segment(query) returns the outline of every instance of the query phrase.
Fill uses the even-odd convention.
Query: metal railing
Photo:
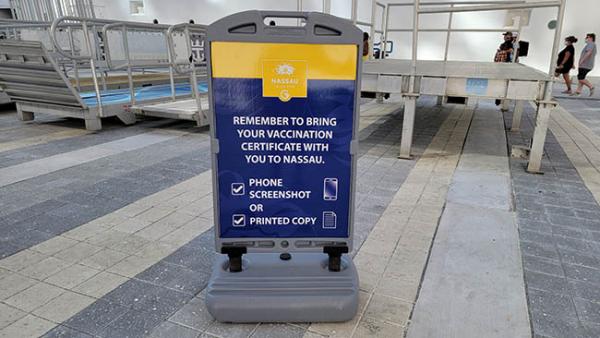
[[[203,118],[201,101],[201,97],[199,92],[197,79],[198,75],[198,66],[205,69],[202,76],[207,79],[206,62],[204,55],[204,44],[206,33],[206,26],[186,23],[170,26],[167,32],[167,38],[170,61],[170,73],[171,85],[174,91],[173,78],[173,69],[180,74],[184,74],[189,73],[193,96],[196,102],[197,108],[201,118]],[[185,61],[179,61],[174,39],[176,32],[182,32],[186,47],[186,55],[189,55],[187,64],[189,68],[183,69],[180,66],[185,65]],[[175,94],[172,90],[172,98],[175,99]],[[193,53],[198,51],[197,56]],[[195,46],[194,41],[198,42]]]
[[[80,88],[79,69],[78,63],[82,62],[89,62],[89,66],[98,107],[99,115],[102,116],[103,109],[100,85],[98,79],[99,62],[103,60],[102,49],[102,37],[98,34],[102,26],[115,21],[98,19],[68,16],[64,16],[54,20],[50,27],[50,39],[54,47],[54,51],[63,57],[72,61],[75,70],[77,86]],[[80,48],[78,54],[74,47],[73,32],[74,28],[81,29],[83,37],[83,45],[89,54],[82,54],[82,48]],[[69,39],[69,51],[63,49],[57,36],[57,32],[66,26]],[[106,78],[107,76],[106,69],[101,72],[101,78],[103,90],[107,90]]]
[[[114,22],[103,26],[102,31],[105,42],[105,58],[109,69],[114,70],[120,70],[125,69],[127,72],[128,82],[132,104],[136,104],[135,91],[135,87],[133,79],[133,72],[135,67],[145,68],[152,67],[165,67],[165,65],[170,65],[171,61],[167,54],[163,59],[159,58],[147,59],[143,60],[135,59],[132,55],[132,49],[130,45],[129,35],[134,32],[152,33],[164,36],[164,45],[165,51],[169,49],[166,40],[166,32],[169,26],[165,25],[148,24],[131,22]],[[111,32],[116,30],[120,32],[121,36],[121,46],[123,50],[123,54],[124,60],[117,64],[113,59],[111,47]],[[174,86],[173,81],[170,85]]]
[[[70,16],[94,18],[95,14],[94,6],[92,0],[10,0],[10,4],[12,16],[20,20],[45,21],[50,21],[63,16]]]
[[[415,0],[413,11],[413,20],[414,20],[412,48],[412,76],[416,76],[416,68],[418,39],[419,25],[418,27],[419,16],[423,14],[444,13],[469,12],[496,11],[502,10],[525,9],[548,8],[558,8],[557,15],[557,25],[555,31],[550,64],[548,73],[551,80],[546,82],[543,101],[550,101],[551,97],[553,81],[552,77],[557,58],[558,50],[560,43],[560,35],[562,31],[565,9],[565,0],[560,0],[536,2],[515,3],[499,2],[489,2],[485,4],[471,4],[460,7],[455,6],[445,7],[440,7],[422,8],[420,4],[420,0]],[[518,29],[520,31],[520,22]],[[453,30],[449,29],[449,32]]]
[[[178,99],[175,80],[176,74],[189,75],[192,95],[196,100],[199,112],[201,112],[201,97],[198,87],[198,76],[206,76],[206,62],[190,56],[196,54],[203,57],[205,26],[188,24],[168,25],[74,17],[68,16],[55,19],[51,24],[35,24],[35,27],[47,29],[52,46],[52,50],[70,63],[74,71],[76,86],[80,89],[80,73],[83,67],[89,69],[99,111],[102,116],[102,101],[101,88],[107,90],[106,79],[109,72],[126,70],[131,105],[136,104],[136,90],[134,82],[134,71],[139,70],[143,72],[151,68],[168,69],[172,101]],[[146,58],[140,58],[132,46],[130,35],[139,34],[161,36],[159,43],[165,55],[154,54]],[[184,59],[177,57],[177,50],[174,36],[181,33],[186,43],[183,53],[189,56]],[[78,49],[75,44],[73,30],[81,30],[83,38]],[[68,49],[65,49],[58,36],[60,32],[66,32],[68,37]],[[122,59],[115,57],[117,45],[121,48]],[[144,46],[158,47],[153,42]],[[23,28],[31,28],[33,24],[25,24]],[[112,34],[120,33],[120,40]],[[196,45],[191,41],[200,41]],[[0,24],[0,32],[4,28]]]

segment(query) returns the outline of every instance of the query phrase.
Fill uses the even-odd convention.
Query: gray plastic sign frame
[[[360,98],[362,63],[362,40],[363,32],[348,20],[322,13],[311,12],[259,11],[253,10],[230,15],[213,23],[207,27],[206,42],[206,52],[207,62],[211,133],[212,169],[215,234],[215,248],[219,252],[225,247],[245,247],[248,253],[257,252],[322,252],[325,246],[346,246],[351,252],[353,243],[355,200],[358,141],[357,136],[359,124]],[[331,238],[221,238],[218,169],[217,157],[219,150],[219,141],[216,137],[215,121],[216,121],[212,82],[211,44],[216,41],[231,42],[278,43],[299,44],[334,44],[357,45],[357,67],[356,72],[352,140],[350,145],[351,165],[350,200],[348,220],[348,236]],[[304,26],[270,26],[264,23],[266,18],[295,18],[303,20]]]

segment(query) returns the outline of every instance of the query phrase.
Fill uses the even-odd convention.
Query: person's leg
[[[575,93],[575,95],[580,95],[582,91],[584,85],[583,81],[585,80],[586,70],[581,68],[580,67],[578,74],[578,84],[577,89]]]
[[[590,80],[584,79],[579,82],[582,84],[582,85],[587,87],[591,89],[593,88],[593,85],[588,81]]]
[[[591,82],[587,80],[587,74],[592,70],[590,69],[581,69],[581,78],[580,83],[584,86],[588,87],[590,92],[589,91],[589,95],[590,97],[594,95],[594,89],[595,89]]]
[[[570,94],[572,92],[571,81],[569,73],[563,73],[563,76],[567,89],[565,93]]]

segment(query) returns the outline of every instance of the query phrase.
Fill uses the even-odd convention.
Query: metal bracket
[[[329,255],[328,262],[328,267],[329,271],[337,272],[341,271],[341,258],[342,254],[350,252],[349,251],[347,246],[327,246],[323,248],[323,252]]]
[[[221,247],[221,254],[227,254],[229,259],[229,271],[234,273],[242,271],[242,255],[247,253],[247,247]]]

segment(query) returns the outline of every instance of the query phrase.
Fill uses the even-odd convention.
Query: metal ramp
[[[22,41],[2,40],[0,44],[0,85],[5,93],[17,104],[18,118],[23,121],[29,121],[34,119],[34,113],[47,113],[67,117],[85,119],[86,130],[101,130],[101,117],[117,116],[126,124],[131,124],[135,122],[135,116],[131,113],[125,112],[121,109],[101,108],[87,105],[82,99],[79,93],[66,77],[50,54],[40,41]]]
[[[196,121],[198,126],[205,126],[209,124],[206,113],[209,106],[207,97],[202,97],[200,102],[201,106],[201,111],[198,110],[198,105],[196,99],[189,99],[158,103],[138,104],[131,106],[130,110],[137,115],[184,120]]]
[[[0,92],[16,102],[19,120],[30,121],[39,113],[83,119],[88,130],[101,130],[101,118],[116,116],[126,124],[136,123],[134,110],[142,115],[157,116],[197,121],[198,125],[205,125],[207,120],[200,101],[207,89],[205,63],[201,61],[197,62],[189,55],[196,55],[197,60],[203,60],[203,38],[206,26],[185,23],[176,25],[160,25],[76,17],[58,17],[51,23],[19,23],[0,26],[0,33],[7,38],[0,40]],[[192,100],[199,100],[196,109],[191,104]],[[190,41],[201,41],[197,46]]]

